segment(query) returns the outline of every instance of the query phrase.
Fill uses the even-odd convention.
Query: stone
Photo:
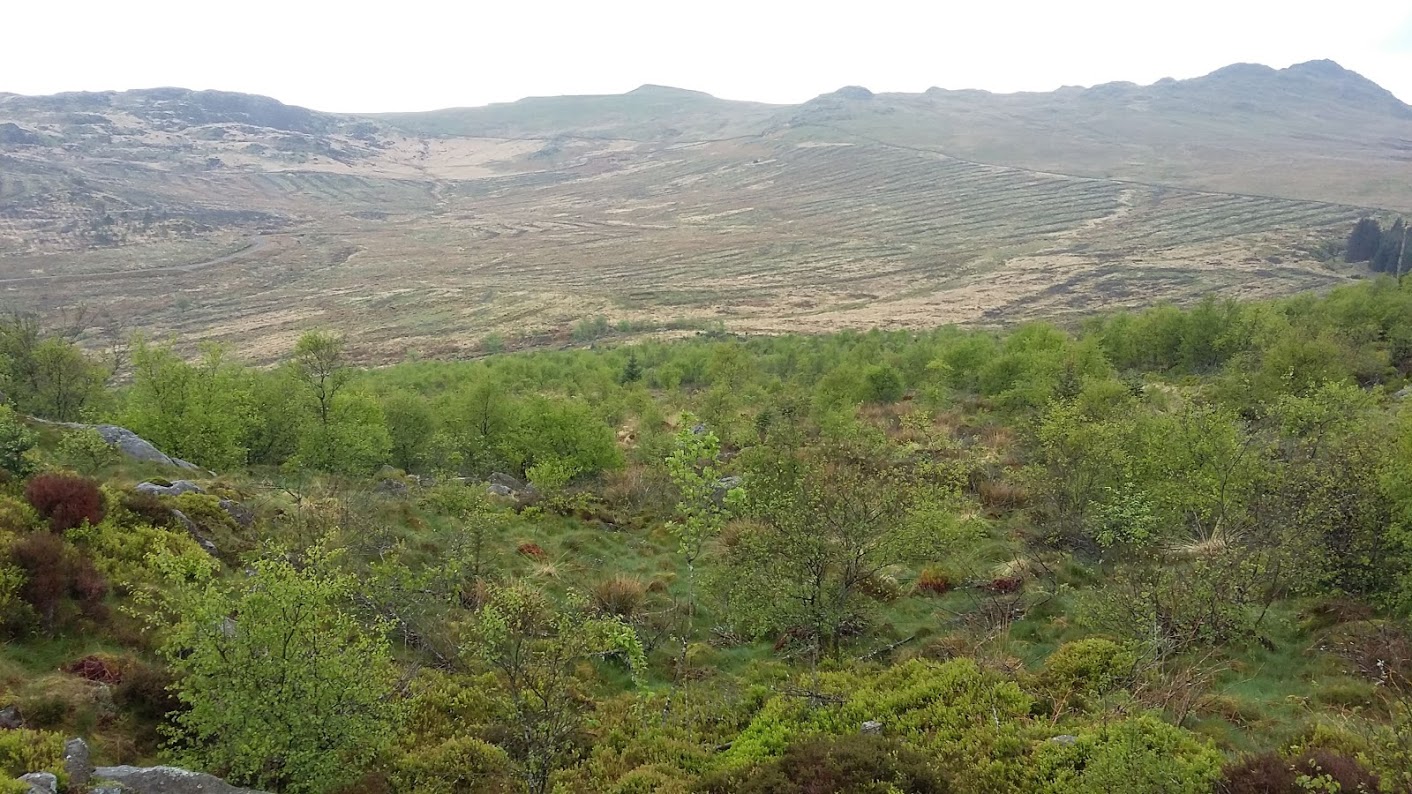
[[[713,488],[711,496],[712,502],[719,507],[724,507],[726,503],[726,498],[729,492],[733,489],[741,487],[743,480],[740,476],[728,476],[720,478],[713,484]]]
[[[255,790],[236,787],[214,776],[175,767],[164,766],[152,767],[114,766],[97,768],[94,773],[95,779],[118,784],[124,792],[135,794],[264,794]]]
[[[507,486],[497,483],[493,483],[487,486],[487,494],[493,496],[504,498],[513,498],[514,494],[513,490]]]
[[[91,777],[93,769],[89,747],[82,738],[75,738],[67,741],[64,746],[63,762],[69,785],[73,787],[81,788],[87,785]]]
[[[705,424],[698,423],[690,429],[691,434],[699,436],[704,435],[709,431]]]
[[[54,774],[45,772],[33,772],[21,776],[17,778],[30,786],[30,794],[57,794],[58,786],[57,778]]]
[[[873,735],[881,734],[883,726],[881,722],[873,720],[862,722],[861,729],[861,733]]]
[[[410,492],[410,486],[404,481],[400,479],[382,479],[374,487],[374,492],[381,494],[392,496],[407,496]]]
[[[124,455],[135,460],[154,463],[192,470],[199,469],[195,465],[166,455],[149,442],[127,429],[114,425],[65,425],[77,428],[91,427],[99,433],[107,443],[115,447]]]
[[[10,730],[22,728],[24,724],[23,720],[17,707],[13,705],[0,709],[0,729]]]
[[[1066,734],[1052,737],[1047,741],[1061,745],[1070,746],[1074,744],[1078,741],[1078,736]]]
[[[1392,398],[1398,400],[1402,400],[1412,396],[1412,386],[1408,386],[1399,390],[1392,395]]]
[[[513,492],[523,491],[528,487],[526,483],[510,475],[500,472],[493,472],[488,479],[488,482],[493,485],[501,485]]]
[[[199,526],[181,511],[173,508],[171,514],[200,547],[213,557],[219,556],[219,551],[212,540],[203,533]]]
[[[219,505],[241,528],[248,529],[254,525],[256,518],[254,511],[239,502],[228,499],[220,499]]]
[[[169,497],[179,496],[185,493],[193,493],[204,494],[205,490],[193,481],[187,480],[175,480],[168,487],[154,482],[143,482],[133,487],[137,492]]]

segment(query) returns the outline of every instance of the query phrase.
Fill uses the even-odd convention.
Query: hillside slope
[[[565,342],[581,319],[600,314],[630,333],[665,332],[717,324],[739,331],[1012,322],[1207,294],[1270,295],[1340,283],[1357,271],[1328,265],[1327,247],[1361,214],[1412,208],[1412,110],[1374,84],[1327,61],[1276,70],[1240,64],[1194,80],[1007,95],[933,89],[923,94],[878,94],[852,86],[793,107],[734,102],[691,91],[649,85],[620,96],[534,98],[490,107],[364,117],[321,113],[254,96],[173,88],[35,97],[0,94],[0,303],[47,312],[82,305],[104,325],[228,341],[258,360],[274,357],[307,327],[326,324],[348,332],[367,361],[384,361],[412,348],[431,355],[474,352],[488,334],[520,347]]]

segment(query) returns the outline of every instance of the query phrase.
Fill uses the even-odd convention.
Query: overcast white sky
[[[1293,0],[1194,0],[1159,4],[1119,0],[912,2],[893,0],[782,2],[776,0],[640,1],[506,0],[435,3],[424,0],[236,0],[218,3],[199,0],[4,0],[0,20],[7,34],[0,50],[0,91],[29,94],[174,85],[258,93],[322,110],[353,112],[420,110],[512,100],[531,95],[622,92],[648,82],[695,89],[734,99],[795,103],[851,83],[882,91],[921,91],[932,85],[1000,91],[1039,90],[1120,80],[1148,83],[1165,76],[1192,77],[1239,60],[1281,67],[1304,60],[1331,57],[1412,102],[1412,0],[1344,0],[1334,3]]]

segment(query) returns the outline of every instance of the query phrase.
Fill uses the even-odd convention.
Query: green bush
[[[901,399],[904,393],[904,386],[901,376],[894,368],[884,365],[874,365],[866,370],[864,374],[865,388],[865,398],[866,402],[886,404],[894,403]]]
[[[703,779],[696,789],[704,794],[898,794],[945,794],[953,790],[925,754],[895,741],[872,735],[852,735],[844,737],[814,738],[789,746],[780,758],[758,765],[712,774]]]
[[[398,759],[392,778],[394,790],[427,794],[455,794],[472,791],[488,794],[510,793],[519,790],[519,782],[513,775],[513,765],[505,751],[482,740],[470,737],[455,737],[434,745],[415,748]]]
[[[38,527],[40,518],[33,508],[27,503],[11,497],[0,495],[0,532],[23,534],[29,533]]]
[[[0,730],[0,775],[8,779],[31,772],[49,771],[58,774],[62,771],[64,737],[58,733],[25,729]]]
[[[1167,794],[1209,794],[1221,774],[1223,757],[1208,741],[1150,715],[1142,715],[1081,732],[1073,743],[1046,742],[1037,753],[1032,768],[1034,791],[1049,794],[1104,794],[1117,791],[1163,792]]]
[[[32,452],[38,442],[36,434],[20,422],[14,411],[8,406],[0,405],[0,470],[20,479],[28,475],[36,468]]]
[[[110,516],[96,526],[89,525],[70,531],[67,536],[75,545],[89,553],[99,571],[121,592],[129,593],[155,588],[160,584],[163,574],[155,565],[160,554],[179,557],[196,566],[212,564],[210,558],[186,532],[142,523],[120,524]]]
[[[57,448],[57,452],[61,461],[65,464],[85,473],[91,474],[116,461],[120,455],[115,448],[109,445],[96,430],[89,428],[70,431],[64,434]]]
[[[253,549],[255,540],[221,507],[219,498],[208,494],[186,493],[173,498],[172,505],[195,524],[200,531],[210,538],[222,555],[234,555]]]
[[[1071,703],[1082,708],[1093,699],[1102,697],[1129,684],[1134,676],[1138,657],[1133,650],[1106,638],[1091,637],[1061,645],[1048,659],[1040,679],[1045,691],[1058,702]]]
[[[811,735],[847,735],[857,733],[864,722],[880,722],[885,732],[932,756],[966,791],[1013,791],[1025,778],[1028,743],[1025,737],[1033,700],[1014,683],[983,672],[969,658],[939,663],[913,659],[874,674],[827,673],[809,679],[808,686],[827,697],[842,698],[842,704],[813,708],[802,699],[781,696],[771,699],[721,758],[723,770],[749,767],[782,755],[789,746]]]

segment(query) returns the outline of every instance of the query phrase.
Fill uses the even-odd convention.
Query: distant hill
[[[348,331],[370,360],[386,360],[411,346],[434,355],[475,351],[486,334],[530,345],[567,343],[578,320],[600,314],[634,333],[671,333],[718,323],[741,332],[1008,322],[1209,294],[1266,295],[1337,284],[1363,271],[1330,263],[1331,248],[1359,215],[1412,211],[1412,109],[1374,83],[1327,60],[1279,69],[1239,63],[1200,78],[1011,94],[934,88],[920,94],[878,93],[851,85],[794,106],[738,102],[650,84],[621,95],[531,98],[487,107],[362,116],[318,112],[259,96],[175,88],[31,97],[0,93],[0,304],[53,311],[82,304],[106,323],[231,342],[258,359],[273,356],[306,327],[325,324]]]
[[[723,100],[701,92],[654,85],[645,85],[622,95],[532,97],[509,103],[417,113],[384,114],[376,117],[411,132],[464,137],[551,138],[559,136],[612,138],[648,142],[661,142],[760,134],[781,106]]]

